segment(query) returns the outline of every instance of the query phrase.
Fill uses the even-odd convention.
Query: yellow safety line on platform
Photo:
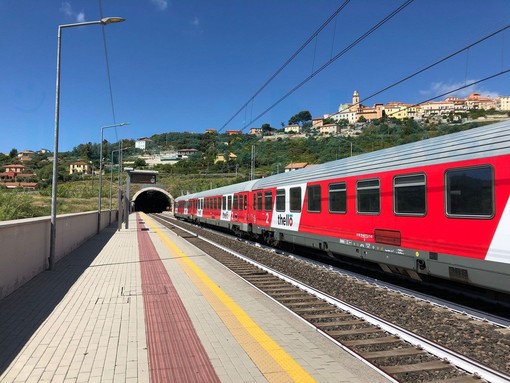
[[[248,314],[213,281],[158,228],[147,215],[143,214],[143,219],[158,235],[168,249],[178,256],[177,260],[203,294],[232,334],[254,362],[269,382],[316,382],[313,378],[284,350],[252,320]]]

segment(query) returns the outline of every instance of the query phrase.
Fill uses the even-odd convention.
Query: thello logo
[[[278,225],[289,226],[290,228],[293,224],[293,215],[291,214],[287,214],[283,215],[279,214],[277,218],[278,222]]]

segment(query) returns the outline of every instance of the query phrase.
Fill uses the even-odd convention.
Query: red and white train
[[[182,196],[175,200],[174,211],[175,217],[226,228],[238,233],[263,238],[269,243],[287,242],[322,250],[331,255],[340,254],[379,264],[384,271],[407,275],[419,281],[425,274],[510,294],[510,207],[508,203],[510,192],[510,120],[474,129],[343,159],[269,177]]]

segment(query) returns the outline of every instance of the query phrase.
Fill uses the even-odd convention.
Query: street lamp
[[[107,17],[97,21],[58,25],[57,46],[56,84],[55,115],[54,142],[53,164],[52,177],[52,195],[51,208],[50,231],[50,251],[48,261],[48,268],[50,271],[53,267],[55,256],[56,234],[57,197],[58,158],[58,147],[59,125],[60,90],[60,75],[61,53],[61,33],[64,28],[83,26],[96,24],[105,25],[126,21],[125,19],[120,17]]]
[[[99,183],[98,190],[99,188],[98,195],[98,210],[97,229],[97,233],[99,233],[101,229],[101,212],[102,180],[103,158],[103,144],[104,130],[110,128],[125,126],[129,123],[118,123],[120,124],[115,124],[101,127],[101,134],[100,149],[99,172],[98,185]]]

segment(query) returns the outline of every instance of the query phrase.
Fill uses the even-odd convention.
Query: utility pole
[[[250,180],[253,180],[255,177],[255,147],[256,146],[252,145],[251,150],[251,167]]]

